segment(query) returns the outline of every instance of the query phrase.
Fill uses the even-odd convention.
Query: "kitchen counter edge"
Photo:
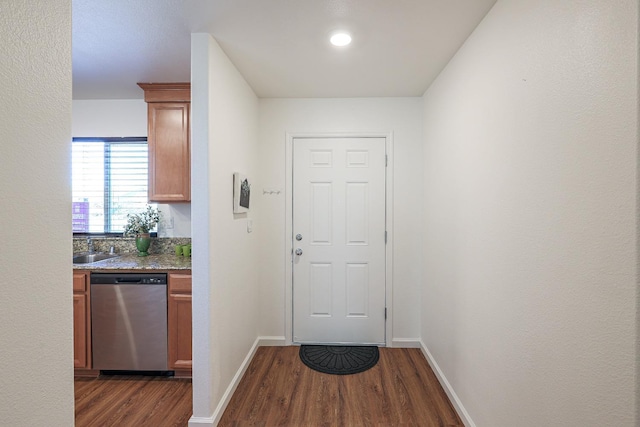
[[[73,264],[73,270],[86,270],[90,271],[105,270],[191,270],[191,258],[187,257],[177,256],[173,254],[154,254],[144,257],[140,257],[135,254],[124,254],[117,257],[91,263],[77,264]]]

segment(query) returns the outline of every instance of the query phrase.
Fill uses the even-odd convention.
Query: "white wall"
[[[393,132],[395,172],[394,176],[395,198],[393,203],[394,221],[392,233],[394,238],[393,251],[394,272],[393,281],[393,338],[400,343],[406,339],[417,341],[419,334],[420,315],[419,311],[421,267],[421,204],[415,200],[415,194],[422,194],[422,151],[421,128],[422,98],[361,98],[357,99],[260,99],[260,128],[259,165],[261,186],[251,193],[257,195],[259,218],[254,224],[264,248],[261,258],[260,292],[261,310],[260,336],[285,337],[285,264],[289,258],[285,252],[285,170],[286,133],[371,132]],[[263,195],[262,189],[282,190],[279,195]]]
[[[500,0],[423,97],[425,107],[424,192],[424,281],[422,289],[422,340],[477,426],[633,426],[635,409],[637,260],[636,237],[638,77],[638,4],[632,0]]]
[[[259,244],[256,233],[249,234],[246,230],[247,216],[252,217],[256,215],[252,207],[250,214],[234,215],[232,207],[232,177],[234,172],[243,172],[251,178],[257,177],[258,133],[258,99],[213,38],[207,34],[192,34],[192,133],[193,272],[194,368],[193,383],[194,413],[189,425],[208,424],[221,414],[218,409],[233,378],[258,336],[259,310],[259,290],[257,265]]]
[[[147,137],[147,103],[142,99],[102,100],[73,100],[72,137]],[[173,204],[158,204],[158,208],[162,213],[164,222],[160,224],[158,231],[159,237],[191,237],[191,203],[175,203]],[[166,228],[172,218],[173,220],[173,228]],[[140,88],[141,98],[144,92]]]
[[[73,112],[72,137],[147,137],[147,104],[143,99],[121,99],[122,100],[73,100]],[[142,88],[140,90],[141,98],[143,94]]]
[[[72,319],[71,232],[70,146],[71,126],[71,0],[53,0],[32,5],[25,1],[7,0],[0,2],[0,115],[0,238],[4,245],[0,257],[0,271],[3,277],[0,317],[3,325],[0,329],[0,361],[4,371],[0,379],[0,423],[9,426],[72,426],[74,417]]]

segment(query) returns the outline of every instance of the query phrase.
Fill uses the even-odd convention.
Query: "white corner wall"
[[[285,339],[285,304],[291,303],[285,300],[285,269],[288,258],[285,248],[286,188],[286,135],[298,133],[392,133],[394,144],[394,200],[390,202],[394,220],[390,231],[393,235],[393,307],[389,307],[393,318],[392,340],[398,345],[411,345],[418,341],[420,317],[419,309],[421,273],[421,225],[422,207],[415,197],[422,193],[422,98],[344,98],[340,99],[260,99],[260,135],[259,156],[260,186],[253,191],[258,201],[259,221],[254,222],[264,248],[260,261],[261,283],[260,293],[261,309],[260,335]],[[279,194],[263,194],[263,190],[280,190]]]
[[[258,336],[259,313],[258,258],[259,243],[255,233],[247,233],[247,219],[256,217],[254,188],[261,187],[257,181],[258,143],[258,99],[210,34],[192,34],[192,159],[193,325],[193,388],[194,410],[190,425],[214,424],[221,415],[234,377]],[[232,177],[234,172],[242,172],[253,180],[251,210],[248,214],[233,215]]]
[[[424,274],[422,290],[422,340],[474,424],[480,427],[597,426],[634,426],[636,366],[637,237],[638,87],[638,3],[633,0],[500,0],[424,96],[424,243]]]
[[[73,359],[72,329],[71,220],[70,159],[71,115],[71,0],[52,0],[35,5],[25,1],[5,0],[0,3],[0,115],[0,235],[3,244],[0,263],[3,280],[0,310],[3,326],[0,330],[0,361],[4,371],[0,379],[0,424],[10,426],[72,426],[74,421]]]

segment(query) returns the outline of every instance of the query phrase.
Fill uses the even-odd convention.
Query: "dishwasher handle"
[[[114,280],[115,284],[138,284],[143,283],[143,279],[139,277],[134,277],[130,278],[126,277],[118,277]]]

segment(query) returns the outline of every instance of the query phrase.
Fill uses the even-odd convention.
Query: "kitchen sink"
[[[91,263],[108,259],[115,258],[121,255],[114,254],[96,253],[86,254],[75,255],[73,258],[73,264],[82,264]]]

